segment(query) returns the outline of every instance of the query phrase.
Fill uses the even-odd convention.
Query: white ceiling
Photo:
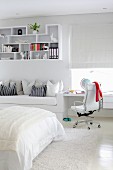
[[[41,16],[60,15],[78,14],[91,13],[100,13],[113,12],[113,0],[0,0],[0,19],[18,18],[25,17]]]

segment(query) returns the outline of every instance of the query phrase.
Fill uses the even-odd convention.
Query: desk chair
[[[96,123],[99,129],[101,127],[99,122],[96,122],[91,119],[95,118],[91,116],[95,111],[99,111],[103,106],[102,92],[101,95],[101,99],[99,98],[100,96],[98,95],[100,95],[99,91],[96,90],[98,90],[96,85],[98,85],[98,83],[96,82],[93,83],[89,83],[85,85],[85,96],[83,102],[79,101],[75,101],[74,104],[74,106],[71,106],[71,109],[76,112],[78,116],[78,120],[75,123],[73,127],[74,128],[80,123],[85,122],[89,130],[90,128],[89,124],[90,125],[93,125],[91,124]],[[79,120],[80,117],[83,117],[84,115],[85,119],[86,120]]]

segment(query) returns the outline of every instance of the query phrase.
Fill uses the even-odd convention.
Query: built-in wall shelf
[[[0,60],[24,60],[40,60],[44,60],[48,59],[53,61],[54,60],[61,60],[62,58],[62,37],[61,26],[57,24],[48,24],[46,25],[45,26],[45,32],[40,34],[28,34],[28,30],[27,26],[20,26],[8,27],[4,27],[0,28]]]

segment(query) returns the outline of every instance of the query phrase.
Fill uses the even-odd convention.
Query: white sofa
[[[33,97],[28,95],[24,95],[8,96],[0,96],[0,109],[1,109],[12,106],[17,105],[31,107],[36,107],[44,109],[51,111],[55,113],[59,120],[62,120],[63,118],[63,116],[66,111],[66,105],[63,95],[62,91],[61,93],[59,93],[54,97]]]
[[[37,80],[30,81],[26,80],[8,80],[4,81],[1,81],[1,84],[7,87],[12,86],[15,84],[16,86],[17,94],[19,95],[15,95],[5,96],[7,95],[0,96],[0,109],[1,109],[12,106],[17,105],[31,107],[36,107],[44,109],[51,111],[55,113],[59,120],[62,120],[63,116],[66,111],[66,105],[63,94],[62,90],[63,88],[63,83],[62,81],[56,82],[58,83],[53,84],[49,81],[46,82],[47,90],[46,96],[44,97],[37,97],[30,95],[31,91],[33,85],[37,86],[41,86],[45,83],[41,82],[43,81]]]

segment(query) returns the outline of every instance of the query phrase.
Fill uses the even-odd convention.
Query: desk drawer
[[[103,102],[112,103],[113,101],[113,96],[104,96],[103,98]]]
[[[110,103],[106,102],[104,103],[103,101],[103,108],[108,109],[113,109],[113,101],[112,103],[108,102]]]

